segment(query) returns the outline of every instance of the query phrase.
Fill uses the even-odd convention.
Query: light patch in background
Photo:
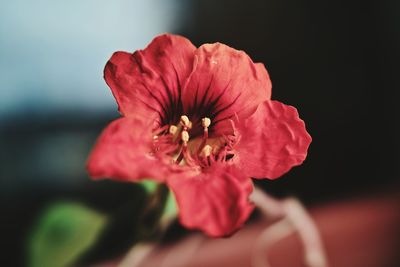
[[[45,0],[37,1],[18,0],[14,1],[1,1],[0,6],[0,118],[18,113],[78,110],[91,111],[115,109],[116,103],[103,79],[103,69],[106,62],[115,50],[133,51],[145,47],[155,35],[174,30],[178,24],[183,7],[174,0],[116,0],[112,1],[86,0],[57,1]]]

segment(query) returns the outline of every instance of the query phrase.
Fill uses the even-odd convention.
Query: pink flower
[[[104,73],[105,79],[117,101],[122,117],[110,123],[99,138],[87,164],[90,175],[95,178],[110,177],[124,181],[139,181],[144,178],[150,178],[167,184],[174,192],[178,205],[180,222],[188,228],[200,229],[211,236],[224,236],[232,234],[246,221],[254,207],[248,198],[253,186],[250,178],[277,178],[305,160],[311,139],[295,108],[270,99],[271,93],[271,82],[263,64],[254,62],[243,52],[219,43],[202,45],[198,49],[188,40],[180,36],[165,34],[155,38],[146,49],[132,53],[116,52],[107,63]]]

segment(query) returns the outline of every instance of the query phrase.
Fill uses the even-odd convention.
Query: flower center
[[[191,166],[196,166],[205,167],[210,165],[214,160],[225,160],[229,152],[226,137],[209,137],[209,129],[211,125],[211,120],[207,117],[202,118],[200,122],[203,129],[203,134],[194,138],[191,138],[190,131],[194,125],[186,115],[182,115],[178,124],[166,126],[159,130],[160,135],[154,136],[155,151],[162,151],[173,158],[173,162],[178,165],[185,164]]]

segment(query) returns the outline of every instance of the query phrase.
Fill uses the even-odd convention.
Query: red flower
[[[231,234],[245,222],[254,207],[247,199],[252,190],[252,182],[249,177],[275,179],[305,159],[311,139],[305,129],[304,122],[300,120],[295,108],[271,100],[271,82],[263,64],[254,62],[243,52],[219,43],[202,45],[198,49],[183,37],[167,34],[155,38],[147,48],[133,53],[116,52],[106,65],[104,75],[117,101],[123,117],[111,123],[101,135],[88,161],[89,174],[94,178],[109,177],[127,181],[137,181],[149,177],[165,183],[173,190],[178,204],[180,220],[186,227],[200,229],[212,236],[223,236]]]

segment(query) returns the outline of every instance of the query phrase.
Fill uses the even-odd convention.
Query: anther
[[[191,123],[189,119],[186,115],[182,115],[180,119],[180,124],[181,122],[182,126],[187,128],[188,130],[191,126]]]
[[[208,137],[208,128],[211,124],[211,120],[207,117],[203,117],[205,118],[202,118],[201,123],[204,128],[203,132],[203,136],[202,141],[198,148],[197,153],[197,154],[202,153],[203,148],[205,148]]]
[[[178,130],[178,127],[174,125],[171,125],[169,128],[169,132],[171,135],[175,135]]]
[[[181,135],[181,139],[184,143],[185,144],[186,142],[186,145],[189,140],[189,133],[185,130],[183,131],[182,131]]]
[[[208,128],[210,126],[211,122],[211,121],[208,117],[204,117],[203,119],[202,117],[202,125],[204,128]]]
[[[189,139],[189,133],[185,130],[184,129],[181,133],[181,139],[183,143],[182,145],[182,149],[177,159],[176,158],[176,163],[179,164],[187,154],[187,151],[188,147],[187,147]]]
[[[212,147],[209,145],[205,145],[201,151],[200,156],[203,157],[209,157],[212,153]]]

